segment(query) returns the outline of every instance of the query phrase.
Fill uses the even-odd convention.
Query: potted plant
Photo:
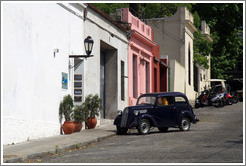
[[[85,121],[88,116],[88,113],[84,111],[83,112],[82,105],[76,105],[74,111],[74,120],[75,128],[74,132],[78,132],[81,131],[81,130],[83,126],[82,127],[82,122]]]
[[[97,94],[95,95],[89,94],[91,95],[86,96],[85,100],[82,106],[82,108],[84,112],[88,112],[88,116],[89,116],[86,122],[86,127],[87,125],[88,129],[92,129],[96,127],[97,121],[96,116],[99,116],[99,112],[102,107],[101,102],[101,100]]]
[[[72,95],[68,95],[64,96],[62,101],[60,102],[59,111],[59,115],[60,125],[62,122],[62,118],[64,115],[65,120],[62,126],[62,128],[65,134],[70,134],[74,132],[75,126],[73,120],[72,122],[73,107],[74,105],[73,100],[71,96]]]

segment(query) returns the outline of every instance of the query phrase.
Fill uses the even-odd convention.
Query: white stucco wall
[[[194,89],[194,76],[193,71],[194,73],[193,56],[193,34],[191,37],[188,32],[187,34],[186,32],[185,37],[185,50],[184,48],[185,54],[184,58],[185,62],[185,71],[186,75],[185,82],[186,82],[185,93],[190,101],[190,103],[192,103],[194,102],[196,97],[196,93]],[[189,82],[189,68],[188,61],[189,61],[188,54],[190,48],[190,85]],[[186,31],[188,31],[187,29]]]
[[[170,72],[174,74],[173,75],[170,79],[170,91],[173,92],[180,92],[185,93],[185,68],[179,63],[175,60],[173,59],[171,59],[169,64],[170,68]]]
[[[114,111],[116,116],[118,110],[123,110],[129,104],[127,99],[128,95],[128,81],[129,80],[125,79],[125,101],[121,100],[121,60],[125,62],[125,70],[124,72],[127,77],[128,69],[128,43],[126,33],[123,32],[114,25],[108,21],[108,20],[101,16],[96,12],[91,9],[88,9],[87,20],[85,21],[84,38],[90,36],[94,39],[94,44],[93,49],[91,54],[95,56],[90,58],[84,61],[84,75],[85,79],[83,92],[84,91],[83,97],[89,94],[98,94],[100,97],[100,41],[102,41],[113,47],[117,50],[117,80],[118,84],[117,89],[117,105],[118,109]],[[112,33],[115,36],[111,36]],[[111,103],[114,104],[116,103]],[[100,120],[99,123],[100,125]]]
[[[199,73],[199,82],[198,93],[199,93],[206,89],[210,89],[211,87],[211,86],[210,82],[205,82],[205,80],[210,80],[210,70],[208,69],[203,68],[205,67],[199,66],[198,65],[199,69],[198,67]]]
[[[59,5],[54,3],[2,3],[2,50],[1,54],[2,96],[2,103],[1,107],[2,119],[2,144],[9,144],[47,136],[58,135],[60,131],[58,112],[59,104],[64,95],[71,94],[71,87],[72,81],[68,79],[68,90],[62,89],[62,72],[68,73],[68,78],[74,73],[68,69],[69,61],[68,57],[72,52],[79,53],[83,53],[83,21],[77,16],[69,12]],[[59,49],[59,52],[54,55],[54,49]]]

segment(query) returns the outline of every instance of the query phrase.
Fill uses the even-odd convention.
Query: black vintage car
[[[139,97],[136,106],[127,107],[122,111],[118,111],[118,114],[114,121],[114,125],[116,125],[118,135],[126,134],[129,128],[137,128],[139,134],[148,134],[151,127],[157,127],[162,132],[167,131],[169,127],[178,127],[182,131],[186,131],[190,129],[191,123],[195,124],[198,120],[195,116],[192,108],[185,94],[178,92],[165,92],[161,93],[154,93],[144,94]]]

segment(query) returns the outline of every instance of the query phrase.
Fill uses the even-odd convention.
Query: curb
[[[109,135],[101,137],[99,137],[87,142],[80,143],[69,145],[64,146],[62,147],[56,146],[54,150],[43,152],[34,153],[26,156],[10,158],[11,159],[3,159],[3,163],[13,163],[24,162],[26,160],[33,159],[39,157],[44,157],[44,156],[57,154],[70,150],[72,150],[80,148],[85,148],[92,144],[97,143],[98,143],[111,137],[117,134],[109,134]]]

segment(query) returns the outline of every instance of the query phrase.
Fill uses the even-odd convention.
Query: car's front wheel
[[[147,134],[148,134],[150,130],[150,122],[146,119],[142,119],[138,127],[138,133],[140,134],[144,134],[142,135]]]
[[[122,128],[118,126],[115,128],[117,129],[116,134],[119,135],[125,135],[127,133],[128,129],[126,128]]]
[[[179,127],[180,130],[183,131],[188,131],[190,128],[191,123],[189,118],[185,117],[183,117],[181,121],[181,123]]]

